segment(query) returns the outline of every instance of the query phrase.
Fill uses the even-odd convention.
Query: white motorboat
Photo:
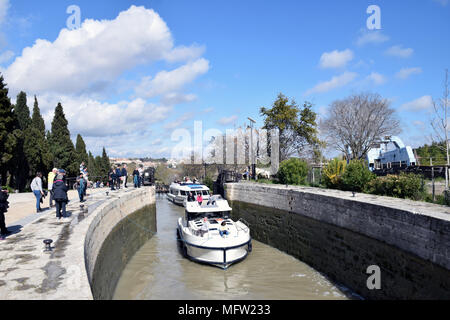
[[[248,254],[252,249],[250,230],[248,226],[244,224],[242,219],[235,222],[230,218],[231,208],[226,200],[219,195],[213,195],[209,201],[204,201],[201,205],[197,202],[185,202],[185,217],[178,220],[177,236],[183,255],[187,258],[196,262],[214,265],[226,270],[230,265],[246,258]]]
[[[172,202],[179,205],[183,205],[188,196],[191,191],[196,198],[201,193],[203,200],[209,201],[210,195],[210,189],[206,186],[201,184],[193,183],[175,183],[175,182],[170,185],[169,189],[169,193],[167,195],[167,199]]]

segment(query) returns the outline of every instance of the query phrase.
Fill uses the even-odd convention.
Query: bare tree
[[[449,152],[448,125],[449,125],[448,112],[449,95],[448,80],[448,69],[445,70],[444,90],[443,97],[438,104],[434,101],[433,102],[434,111],[435,111],[433,119],[431,121],[431,125],[433,129],[434,133],[432,137],[433,142],[437,142],[437,145],[442,142],[445,142],[443,148],[446,153],[446,157],[447,165],[445,172],[446,190],[449,186],[449,167],[450,163]]]
[[[379,94],[367,93],[359,93],[351,96],[342,100],[336,100],[331,104],[328,115],[321,121],[320,126],[322,131],[325,135],[329,145],[342,152],[346,155],[347,159],[363,159],[374,144],[382,137],[399,133],[401,130],[394,109],[390,108],[390,102],[382,98]]]

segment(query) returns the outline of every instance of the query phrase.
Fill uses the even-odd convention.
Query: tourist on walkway
[[[123,164],[123,167],[121,171],[121,175],[123,180],[123,187],[126,188],[127,188],[127,177],[128,179],[127,165],[125,164]]]
[[[133,177],[134,187],[136,188],[140,188],[140,183],[139,172],[137,168],[133,171]]]
[[[42,187],[42,174],[43,173],[39,172],[35,175],[37,176],[32,180],[31,185],[30,187],[36,198],[36,209],[37,213],[41,212],[42,210],[40,206],[40,201],[42,196],[44,196],[44,193]]]
[[[68,197],[67,194],[68,188],[64,181],[64,176],[60,174],[58,174],[53,184],[53,188],[52,189],[56,206],[56,217],[60,220],[63,216],[65,219],[66,215],[66,205],[68,201]]]
[[[84,177],[83,173],[81,173],[79,174],[78,185],[78,190],[79,198],[80,202],[84,202],[85,190],[86,190],[87,182]]]
[[[143,182],[144,176],[144,170],[142,165],[140,165],[138,169],[139,173],[139,185],[144,185],[144,180]]]
[[[119,189],[120,189],[121,181],[122,180],[121,177],[121,165],[118,165],[115,170],[116,180],[116,188]]]
[[[10,234],[10,233],[6,227],[5,222],[5,216],[4,214],[6,213],[9,206],[9,203],[7,199],[8,199],[9,195],[7,190],[0,190],[0,240],[4,240],[6,236]]]
[[[49,203],[49,207],[52,208],[53,206],[53,195],[52,188],[54,180],[58,172],[58,170],[57,168],[53,168],[53,169],[48,175],[48,189],[50,194]]]
[[[113,167],[111,167],[108,173],[109,182],[111,190],[112,191],[116,190],[115,189],[114,187],[115,181],[115,171]]]

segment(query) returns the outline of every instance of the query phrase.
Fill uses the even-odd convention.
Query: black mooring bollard
[[[51,251],[52,251],[51,243],[54,241],[51,239],[46,239],[43,241],[45,245],[46,246],[44,251],[46,252]]]

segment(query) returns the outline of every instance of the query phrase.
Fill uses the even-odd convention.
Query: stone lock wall
[[[365,298],[372,299],[450,299],[450,210],[446,207],[419,203],[412,201],[358,194],[354,198],[351,193],[321,189],[261,185],[250,183],[226,184],[226,197],[231,200],[234,218],[244,218],[250,225],[253,238],[279,249],[309,264],[314,268],[328,276],[332,280],[347,287]],[[370,290],[367,286],[367,279],[371,275],[365,272],[372,264],[381,268],[381,289]]]
[[[117,283],[124,268],[131,258],[141,246],[153,236],[156,231],[156,215],[155,188],[142,188],[142,189],[128,194],[124,194],[115,200],[109,202],[101,208],[97,209],[99,211],[90,225],[86,235],[85,246],[85,262],[88,277],[94,299],[112,299]]]

